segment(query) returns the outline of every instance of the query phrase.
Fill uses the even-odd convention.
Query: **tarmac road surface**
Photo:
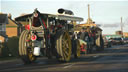
[[[99,53],[89,54],[85,56],[82,56],[78,59],[71,58],[73,59],[70,62],[66,63],[61,63],[56,61],[56,59],[50,59],[50,60],[46,58],[42,58],[38,59],[35,63],[27,65],[24,65],[22,61],[19,59],[12,60],[6,61],[0,61],[0,72],[128,72],[128,45],[117,45],[119,46],[114,46],[111,48],[105,48],[105,50],[104,51]]]

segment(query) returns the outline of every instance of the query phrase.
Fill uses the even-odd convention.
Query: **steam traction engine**
[[[25,25],[25,30],[21,33],[19,41],[19,54],[21,57],[24,63],[30,63],[34,62],[37,58],[37,57],[41,56],[45,56],[49,58],[52,58],[53,56],[57,58],[57,60],[62,61],[70,61],[71,55],[73,54],[76,58],[80,56],[80,50],[79,41],[73,37],[74,32],[73,27],[73,22],[80,21],[78,22],[83,21],[83,18],[71,16],[73,15],[73,12],[68,10],[60,9],[58,11],[59,14],[56,15],[52,14],[40,13],[36,8],[35,11],[31,14],[26,15],[18,17],[15,20],[19,22],[22,21],[22,22],[25,21],[29,23],[30,24]]]

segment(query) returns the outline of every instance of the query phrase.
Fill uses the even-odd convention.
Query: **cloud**
[[[99,27],[109,28],[113,28],[116,27],[114,28],[119,27],[121,26],[121,23],[112,23],[114,24],[110,23],[111,24],[107,23],[101,23],[97,24],[101,26]],[[128,20],[126,21],[123,23],[122,22],[123,27],[128,26]]]
[[[120,23],[98,23],[99,26],[105,28],[113,28],[120,27]]]
[[[106,27],[113,27],[111,28],[115,27],[119,27],[121,25],[117,24],[104,24],[100,26],[108,28]]]

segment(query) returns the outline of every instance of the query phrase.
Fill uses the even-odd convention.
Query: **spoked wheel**
[[[58,60],[60,61],[64,61],[65,62],[70,61],[71,55],[71,40],[68,32],[66,30],[64,33],[60,35],[61,36],[57,39],[56,43],[56,47],[58,56]]]
[[[76,47],[74,55],[75,58],[79,58],[81,53],[80,44],[79,40],[76,40]]]
[[[27,64],[34,62],[36,59],[36,58],[33,54],[32,41],[30,39],[30,32],[28,30],[24,30],[21,34],[19,41],[19,54],[21,57],[24,63]],[[29,40],[31,41],[28,41]]]

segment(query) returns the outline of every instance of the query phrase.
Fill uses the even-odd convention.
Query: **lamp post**
[[[121,18],[121,30],[122,34],[121,32],[122,36],[123,37],[124,37],[123,34],[123,28],[122,17]]]

